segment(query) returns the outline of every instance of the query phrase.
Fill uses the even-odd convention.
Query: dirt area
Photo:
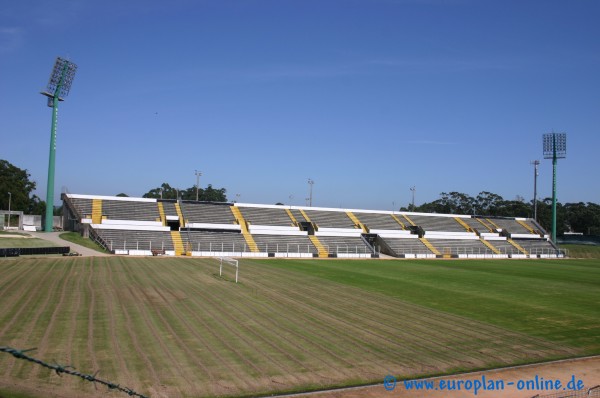
[[[437,390],[423,391],[407,391],[401,381],[397,382],[396,388],[390,391],[386,390],[382,384],[374,386],[352,388],[321,392],[294,394],[280,397],[341,398],[390,398],[394,397],[407,398],[467,398],[471,397],[486,398],[526,398],[537,397],[541,398],[548,397],[557,398],[561,397],[578,398],[587,397],[586,391],[600,384],[600,356],[590,358],[567,360],[548,363],[469,373],[456,376],[451,376],[427,379],[439,386],[441,380],[448,382],[484,380],[488,383],[492,380],[495,384],[500,381],[504,383],[504,389],[489,390],[479,389],[476,395],[472,387],[469,391],[463,386],[460,391]],[[577,395],[573,394],[566,390],[517,389],[517,382],[535,382],[536,377],[541,381],[559,380],[566,384],[574,378],[576,384],[580,379],[584,387]],[[37,396],[43,396],[57,398],[71,398],[78,395],[73,395],[73,391],[57,389],[51,392],[39,386],[37,388],[31,385],[27,387],[17,384],[0,382],[0,388],[23,392]],[[594,390],[590,397],[600,397],[600,388]],[[155,391],[150,395],[159,397],[168,396]]]
[[[428,398],[432,397],[455,398],[475,397],[486,398],[524,398],[533,397],[539,394],[541,398],[548,394],[555,398],[562,396],[556,394],[563,391],[565,397],[572,397],[567,390],[535,389],[536,376],[538,382],[561,381],[564,388],[574,379],[576,384],[580,379],[585,391],[600,384],[600,356],[590,358],[567,360],[535,365],[529,365],[489,371],[469,373],[460,375],[428,379],[439,389],[426,391],[407,390],[402,381],[397,381],[395,389],[389,391],[384,388],[383,381],[381,385],[308,394],[301,394],[313,398],[389,398],[393,397],[410,398]],[[469,391],[466,387],[468,379],[472,382],[485,380],[487,385],[491,380],[500,388],[499,382],[504,382],[504,389],[486,390],[480,388],[475,395],[473,386]],[[448,391],[450,386],[457,386],[459,381],[463,381],[461,390]],[[448,387],[443,390],[438,387],[443,379]],[[528,389],[524,383],[529,382],[533,388]],[[600,389],[595,391],[596,396],[600,396]],[[519,384],[523,384],[523,389],[518,388]],[[577,396],[585,396],[585,393]]]

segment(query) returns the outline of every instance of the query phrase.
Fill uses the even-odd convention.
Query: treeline
[[[528,202],[519,197],[514,200],[506,200],[501,196],[490,192],[482,191],[475,198],[465,193],[453,192],[448,193],[442,192],[437,200],[414,207],[410,205],[399,210],[429,213],[463,214],[489,216],[533,218],[534,214],[533,200]],[[576,232],[588,235],[600,235],[600,205],[595,203],[580,203],[557,203],[557,234],[561,236],[565,232]],[[537,201],[537,221],[546,231],[550,232],[552,216],[552,198],[547,198]]]
[[[195,186],[184,189],[179,189],[171,187],[167,182],[160,185],[162,186],[152,189],[143,195],[144,198],[169,199],[193,200],[217,202],[226,202],[227,200],[225,188],[213,188],[210,183],[206,188],[196,188]]]

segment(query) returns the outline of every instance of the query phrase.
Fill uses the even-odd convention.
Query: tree
[[[531,205],[527,203],[520,200],[503,200],[497,204],[494,210],[494,215],[504,217],[533,217]]]
[[[142,196],[145,198],[150,198],[177,199],[178,195],[181,200],[196,200],[196,186],[185,189],[177,189],[172,187],[167,183],[163,183],[160,187],[154,188]],[[210,183],[205,189],[199,188],[198,191],[198,201],[227,202],[226,192],[226,188],[213,188]]]
[[[475,199],[475,210],[476,214],[483,215],[496,215],[495,212],[497,208],[504,200],[501,196],[487,191],[481,191]]]
[[[150,190],[150,191],[143,195],[143,198],[153,198],[160,199],[158,198],[169,199],[176,199],[177,194],[175,189],[171,187],[168,183],[162,183],[161,186]]]
[[[442,192],[439,199],[433,202],[416,207],[415,211],[424,212],[444,213],[449,214],[472,214],[474,210],[476,202],[474,198],[466,194],[455,192],[446,193]]]
[[[440,198],[429,203],[425,203],[417,207],[414,211],[429,213],[464,214],[477,214],[487,216],[510,217],[524,217],[529,218],[533,217],[533,201],[526,203],[523,197],[518,196],[513,200],[505,200],[499,195],[486,191],[482,191],[474,198],[460,192],[441,193]],[[580,232],[586,234],[596,235],[600,234],[600,205],[593,203],[557,203],[557,235],[561,235],[568,231]],[[552,198],[547,198],[537,201],[537,220],[543,229],[550,233],[552,226]],[[407,211],[407,208],[401,208],[400,211]]]
[[[45,213],[46,205],[45,201],[42,201],[38,196],[34,194],[31,199],[30,201],[30,205],[27,211],[28,214],[39,215],[44,215]]]
[[[199,190],[203,192],[199,200],[202,200],[216,202],[227,202],[226,193],[226,188],[214,189],[210,183],[205,190]]]
[[[25,170],[19,168],[4,160],[0,160],[0,208],[8,211],[9,196],[10,196],[10,204],[11,210],[20,211],[31,214],[44,214],[45,204],[40,198],[32,193],[36,187],[36,183],[30,180],[30,174]],[[8,195],[9,191],[11,195]]]
[[[600,206],[596,204],[579,202],[580,203],[568,203],[564,205],[565,217],[570,231],[583,233],[586,234],[598,234],[600,230]]]

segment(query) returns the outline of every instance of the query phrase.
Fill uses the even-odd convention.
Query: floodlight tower
[[[312,207],[312,191],[314,183],[314,181],[310,178],[308,179],[309,191],[309,207]]]
[[[53,227],[54,189],[55,167],[56,143],[56,132],[58,109],[58,105],[59,101],[64,101],[64,99],[69,93],[71,86],[77,67],[75,64],[60,57],[57,57],[47,86],[47,90],[40,93],[48,97],[47,106],[53,108],[51,130],[49,157],[48,177],[46,201],[45,224],[45,232],[52,232]]]
[[[199,199],[199,179],[201,175],[202,177],[202,172],[200,172],[197,170],[195,170],[196,180],[196,201],[200,200]]]
[[[533,200],[534,220],[537,221],[537,177],[539,176],[538,167],[540,163],[540,161],[539,160],[535,160],[530,163],[535,166],[534,167],[534,193]]]
[[[557,159],[562,158],[566,158],[566,133],[549,133],[543,135],[543,153],[545,159],[552,159],[553,169],[552,192],[552,241],[556,244],[556,171]]]

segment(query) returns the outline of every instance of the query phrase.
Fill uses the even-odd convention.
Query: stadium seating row
[[[294,206],[199,202],[68,194],[62,194],[66,212],[73,230],[92,229],[95,237],[109,250],[117,254],[133,254],[146,255],[160,253],[171,255],[187,254],[200,256],[217,255],[241,256],[332,257],[377,257],[381,254],[408,258],[463,257],[485,258],[492,257],[555,257],[558,252],[540,226],[532,219],[505,218],[363,210],[319,208]]]

